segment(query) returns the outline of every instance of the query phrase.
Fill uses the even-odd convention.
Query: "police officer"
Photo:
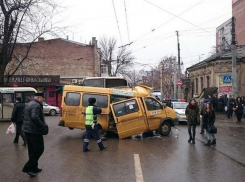
[[[89,141],[89,140],[92,134],[93,138],[94,137],[97,142],[100,149],[101,150],[103,150],[107,148],[107,146],[104,146],[101,139],[99,134],[97,125],[98,123],[97,118],[97,114],[101,114],[102,110],[95,105],[96,103],[96,99],[94,98],[90,98],[88,99],[89,105],[86,109],[85,114],[86,119],[85,122],[85,126],[86,130],[83,147],[83,152],[87,152],[91,150],[88,149]]]

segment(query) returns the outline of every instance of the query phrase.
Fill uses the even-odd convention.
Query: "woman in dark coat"
[[[189,103],[186,108],[185,113],[186,117],[187,115],[187,121],[188,127],[189,139],[188,141],[190,144],[191,140],[194,145],[195,143],[196,126],[197,123],[200,123],[200,119],[199,106],[198,106],[196,101],[195,99],[191,99]],[[192,132],[191,134],[191,130],[192,128]]]
[[[241,99],[241,97],[237,97],[236,102],[235,112],[237,117],[237,121],[240,122],[241,122],[241,120],[243,113],[243,107],[244,105]]]
[[[210,133],[208,130],[208,128],[214,125],[215,121],[215,113],[210,102],[209,101],[206,105],[205,109],[204,109],[202,114],[203,116],[204,125],[204,129],[206,129],[206,135],[208,139],[208,142],[203,145],[208,146],[209,146],[217,144],[216,143],[216,141],[215,134]]]

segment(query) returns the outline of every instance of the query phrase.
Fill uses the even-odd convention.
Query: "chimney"
[[[92,45],[96,45],[97,44],[96,37],[92,37]]]
[[[41,42],[45,40],[43,37],[39,37],[38,40],[38,42]]]

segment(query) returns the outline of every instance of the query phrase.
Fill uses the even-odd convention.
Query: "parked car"
[[[172,102],[172,107],[174,111],[175,111],[180,122],[187,122],[187,118],[185,114],[185,112],[186,108],[189,103],[187,102]],[[202,118],[202,117],[200,114],[200,122]]]
[[[43,112],[44,114],[48,114],[52,116],[55,116],[56,114],[60,114],[60,109],[59,108],[55,106],[51,106],[46,103],[43,103]]]
[[[188,104],[188,102],[172,102],[172,105],[173,109],[177,114],[179,121],[183,122],[187,122],[187,118],[185,114],[185,110]]]

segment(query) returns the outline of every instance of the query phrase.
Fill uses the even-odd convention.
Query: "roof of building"
[[[214,54],[208,58],[192,66],[187,68],[187,70],[202,66],[210,62],[212,62],[218,60],[231,60],[232,56],[232,51],[230,50],[227,50],[223,51],[219,53]],[[236,55],[237,59],[245,59],[245,45],[238,45],[236,51]]]

